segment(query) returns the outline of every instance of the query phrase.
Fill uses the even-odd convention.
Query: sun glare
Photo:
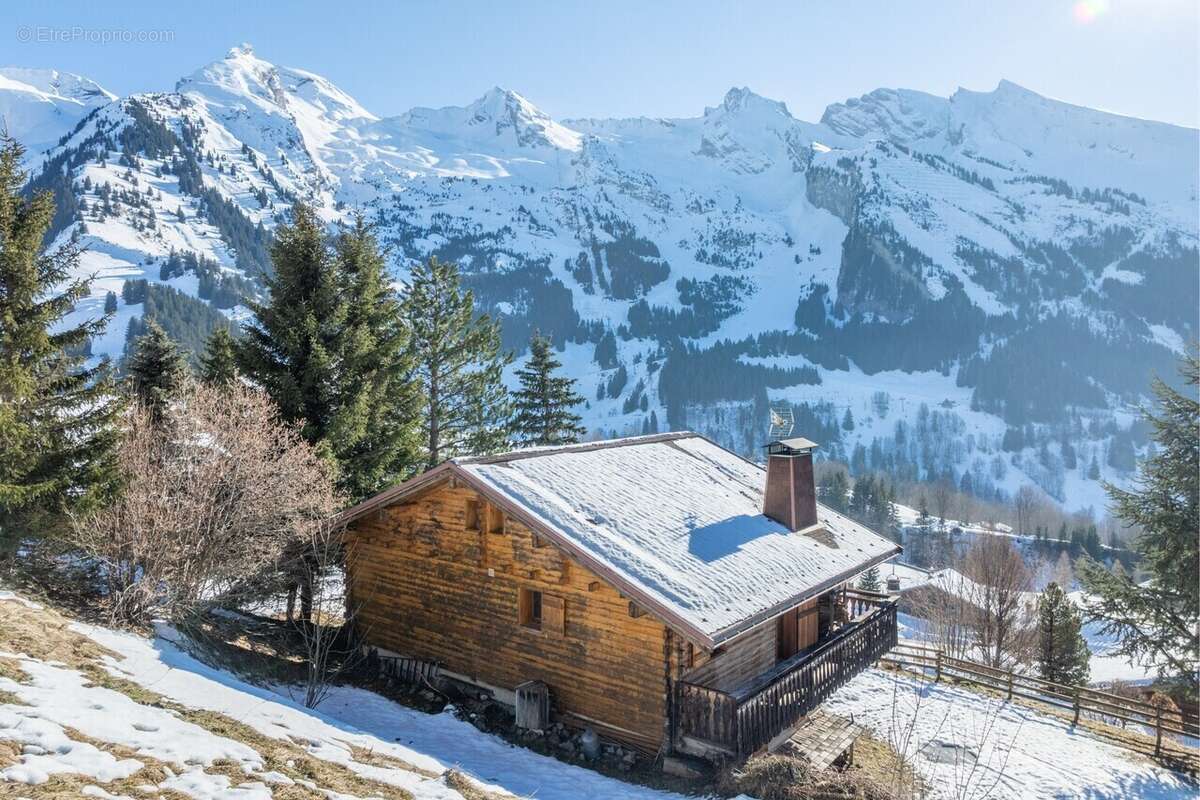
[[[1082,24],[1088,24],[1107,13],[1108,9],[1108,4],[1107,0],[1078,0],[1073,7],[1073,14],[1076,21]]]

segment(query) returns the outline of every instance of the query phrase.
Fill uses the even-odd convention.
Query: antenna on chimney
[[[768,436],[770,441],[776,441],[790,437],[794,427],[794,416],[791,404],[785,401],[778,401],[770,404],[769,411],[769,418],[770,424]]]

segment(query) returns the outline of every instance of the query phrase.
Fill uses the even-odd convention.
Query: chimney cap
[[[778,454],[783,455],[790,455],[807,453],[820,446],[807,438],[799,437],[792,438],[772,441],[765,446],[769,454],[774,455]]]

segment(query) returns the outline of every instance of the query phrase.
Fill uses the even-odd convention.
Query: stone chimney
[[[817,506],[812,454],[817,445],[803,437],[771,442],[767,447],[767,472],[762,513],[793,531],[803,530],[817,523]]]

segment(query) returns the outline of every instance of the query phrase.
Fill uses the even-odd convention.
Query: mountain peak
[[[229,50],[226,55],[226,60],[232,60],[245,56],[254,57],[253,46],[249,43],[243,43],[236,45]]]
[[[720,106],[715,109],[706,109],[706,115],[719,111],[729,114],[740,114],[757,110],[767,113],[792,118],[784,102],[763,97],[745,86],[730,88],[725,95]]]
[[[356,118],[370,120],[377,119],[354,99],[323,77],[303,70],[277,66],[255,54],[252,44],[243,43],[231,48],[222,59],[213,62],[176,83],[176,91],[202,97],[208,102],[231,107],[255,106],[269,113],[292,113],[297,102],[310,107],[314,114],[335,119]]]
[[[2,67],[0,71],[0,78],[23,85],[43,94],[88,105],[102,104],[116,99],[116,95],[108,91],[92,80],[74,73],[66,72],[55,69],[42,69],[11,67]]]
[[[579,149],[582,137],[579,133],[557,122],[519,93],[499,86],[495,86],[464,108],[415,109],[406,116],[411,121],[430,127],[454,126],[456,117],[465,116],[464,122],[467,127],[501,136],[511,131],[515,137],[517,145],[523,147],[548,147],[572,150]]]

